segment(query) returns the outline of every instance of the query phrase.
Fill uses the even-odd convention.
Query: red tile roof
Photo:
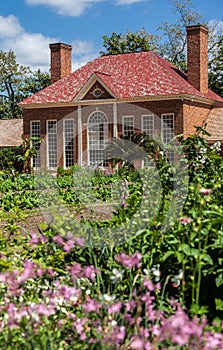
[[[25,100],[21,104],[23,105],[41,103],[39,104],[66,102],[72,102],[93,74],[97,75],[117,98],[128,98],[137,97],[187,94],[207,98],[218,101],[223,102],[223,99],[211,91],[207,94],[202,94],[186,81],[186,75],[180,71],[170,63],[153,52],[149,51],[148,52],[132,53],[104,56],[97,58],[60,80]]]

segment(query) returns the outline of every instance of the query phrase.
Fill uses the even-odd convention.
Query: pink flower
[[[83,277],[90,279],[92,281],[94,281],[96,274],[98,271],[98,269],[93,266],[87,266],[83,272],[82,275],[83,273]]]
[[[88,301],[84,304],[83,305],[83,309],[89,313],[92,312],[98,312],[101,306],[101,304],[97,301],[94,299],[88,297],[87,300]]]
[[[66,300],[70,300],[70,299],[76,302],[78,300],[79,296],[79,290],[73,287],[65,285],[61,285],[59,288],[60,295],[61,294]]]
[[[28,279],[35,277],[36,275],[34,268],[35,268],[35,264],[27,259],[25,262],[24,269],[20,276],[19,275],[18,281],[21,285],[23,283]]]
[[[64,251],[68,252],[69,253],[74,247],[74,242],[72,240],[68,240],[65,244],[64,242],[64,248],[63,246]]]
[[[134,300],[130,300],[126,302],[125,301],[126,311],[129,312],[133,312],[137,305],[137,302]]]
[[[30,234],[31,236],[31,240],[30,238],[29,244],[32,244],[30,245],[34,244],[38,244],[39,242],[39,238],[36,233],[32,233]]]
[[[181,224],[186,225],[190,224],[191,222],[191,218],[187,217],[181,217],[180,220]]]
[[[73,281],[75,281],[77,277],[81,271],[81,265],[79,263],[75,263],[74,265],[68,268],[70,272],[70,273],[72,276]]]
[[[131,342],[130,346],[131,348],[131,349],[135,350],[139,350],[140,348],[140,350],[144,349],[144,341],[137,337]]]
[[[64,242],[63,238],[61,236],[57,235],[56,235],[52,238],[53,242],[54,242],[58,245],[62,245]]]
[[[123,251],[121,254],[115,255],[115,260],[121,264],[122,265],[129,268],[134,267],[140,268],[141,265],[142,255],[139,253],[138,252],[129,256],[127,256]]]
[[[153,283],[150,279],[146,278],[143,280],[143,284],[148,290],[152,292],[153,290],[154,292],[154,284]]]
[[[85,238],[81,237],[74,237],[74,243],[80,247],[83,247],[85,243]]]
[[[210,189],[201,188],[200,191],[200,193],[204,196],[209,195],[211,191]]]
[[[108,314],[117,313],[119,313],[121,309],[122,305],[121,302],[119,302],[108,306]]]

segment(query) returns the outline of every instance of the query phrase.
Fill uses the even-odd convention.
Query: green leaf
[[[215,280],[215,282],[217,287],[221,286],[223,283],[223,274],[220,274]]]
[[[213,261],[210,255],[209,254],[205,254],[206,255],[202,256],[202,259],[207,262],[211,265],[213,265]]]
[[[167,251],[162,257],[162,261],[164,261],[168,259],[168,258],[176,252],[172,251]]]
[[[221,299],[215,298],[216,310],[220,310],[223,311],[223,300]]]

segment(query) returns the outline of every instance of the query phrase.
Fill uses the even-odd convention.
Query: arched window
[[[88,161],[89,165],[98,165],[105,166],[107,165],[104,158],[104,151],[106,144],[108,140],[108,121],[106,116],[103,112],[97,111],[91,114],[88,121],[88,136],[89,154]]]

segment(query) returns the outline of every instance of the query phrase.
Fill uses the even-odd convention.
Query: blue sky
[[[144,27],[148,33],[161,35],[157,30],[158,25],[162,22],[167,21],[174,24],[177,20],[176,16],[172,11],[172,3],[168,0],[0,0],[0,50],[7,51],[11,49],[15,52],[18,63],[29,66],[34,70],[40,68],[44,71],[48,71],[49,67],[49,43],[58,42],[64,42],[73,46],[73,69],[75,69],[99,55],[99,51],[102,49],[103,35],[111,36],[112,32],[125,33],[129,30],[134,32]],[[214,21],[219,22],[223,19],[223,0],[192,0],[195,8],[206,22]]]

